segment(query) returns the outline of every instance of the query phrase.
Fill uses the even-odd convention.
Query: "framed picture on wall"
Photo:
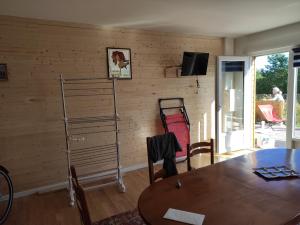
[[[5,64],[0,64],[0,81],[3,81],[8,80],[7,65]]]
[[[108,74],[108,78],[111,79],[114,77],[118,79],[132,79],[131,57],[131,50],[128,48],[112,48],[108,47],[107,50],[107,58]]]

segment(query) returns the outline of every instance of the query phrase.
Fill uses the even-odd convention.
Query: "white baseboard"
[[[45,193],[58,190],[64,189],[68,187],[68,182],[66,181],[62,182],[61,182],[54,184],[48,185],[35,188],[19,192],[14,193],[14,198],[19,198],[27,196],[38,193]],[[146,163],[141,163],[143,164],[138,164],[131,166],[123,168],[121,170],[122,173],[126,173],[147,167],[149,165]],[[97,174],[93,176],[95,176],[95,179],[101,175],[103,174]]]
[[[18,198],[27,196],[38,193],[44,193],[52,191],[60,190],[66,188],[67,188],[68,182],[66,181],[64,182],[62,182],[54,184],[38,187],[36,188],[23,191],[14,193],[14,198]]]
[[[122,168],[121,171],[122,173],[126,173],[137,170],[142,169],[148,167],[148,163],[142,163],[140,164],[136,164],[132,166]]]
[[[58,190],[64,189],[68,187],[68,182],[66,181],[62,182],[61,182],[54,184],[48,185],[35,188],[19,192],[14,193],[14,198],[18,198],[27,196],[38,193],[45,193]],[[121,168],[121,173],[126,173],[137,170],[142,169],[148,167],[148,163],[140,163],[142,164],[137,164],[132,166]],[[97,177],[104,175],[99,173],[100,174],[97,174],[93,175],[93,177],[89,177],[89,179],[93,179],[94,178],[96,181]],[[177,162],[185,159],[187,158],[183,156],[176,159]],[[160,161],[156,163],[154,164],[162,164],[163,161]]]

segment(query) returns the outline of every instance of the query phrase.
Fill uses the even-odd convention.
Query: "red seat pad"
[[[187,154],[187,144],[190,144],[190,133],[184,117],[182,113],[177,113],[179,114],[170,115],[166,115],[166,120],[167,128],[168,132],[173,132],[175,135],[180,145],[181,145],[182,151],[176,153],[176,157],[180,157],[188,155]]]
[[[273,106],[269,104],[265,104],[267,105],[258,105],[258,107],[262,113],[265,118],[267,122],[283,122],[284,120],[278,118],[273,109]]]

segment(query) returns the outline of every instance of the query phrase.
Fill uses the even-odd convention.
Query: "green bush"
[[[288,58],[286,55],[282,54],[274,54],[268,56],[268,65],[266,65],[264,69],[258,70],[256,73],[256,94],[271,94],[272,92],[272,87],[277,86],[283,93],[287,93],[288,70]]]

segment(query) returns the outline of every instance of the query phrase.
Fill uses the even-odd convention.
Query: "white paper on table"
[[[189,224],[196,225],[202,225],[205,217],[205,215],[179,210],[171,208],[168,209],[168,210],[163,217],[163,218],[177,221]]]

